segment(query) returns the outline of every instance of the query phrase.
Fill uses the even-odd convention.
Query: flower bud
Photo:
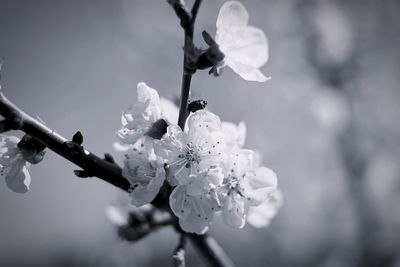
[[[205,108],[207,106],[208,102],[204,100],[194,100],[196,101],[191,101],[188,106],[188,110],[191,112],[195,112],[199,110],[201,110]]]

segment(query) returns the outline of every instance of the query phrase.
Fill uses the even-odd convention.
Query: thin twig
[[[188,107],[188,102],[190,94],[190,88],[193,71],[192,69],[188,67],[189,59],[185,52],[183,62],[183,70],[181,90],[181,98],[179,116],[178,121],[178,125],[184,130],[185,123],[187,118],[189,114]],[[202,0],[196,0],[192,8],[190,17],[191,17],[190,21],[185,23],[186,24],[181,24],[184,30],[184,51],[188,51],[193,44],[193,38],[195,21],[199,8],[201,4]],[[172,1],[173,2],[177,2],[184,3],[183,1]],[[173,5],[174,10],[178,14],[176,10]],[[187,10],[186,6],[184,10]],[[171,0],[169,3],[171,4]]]
[[[177,16],[180,20],[181,27],[185,29],[191,22],[192,18],[191,14],[187,8],[185,3],[184,0],[167,0],[167,1],[171,6],[174,10]]]
[[[192,18],[192,23],[194,24],[195,21],[199,10],[199,8],[201,4],[202,0],[196,0],[194,4],[193,5],[191,12]]]
[[[189,98],[190,94],[190,87],[192,76],[192,74],[184,71],[182,78],[181,95],[180,107],[179,112],[178,125],[183,131],[184,129],[185,123],[187,118],[189,114],[188,107]]]

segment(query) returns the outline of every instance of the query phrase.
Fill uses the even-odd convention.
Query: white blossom
[[[234,227],[241,228],[245,225],[246,218],[248,213],[249,207],[253,206],[257,206],[270,197],[270,195],[277,189],[277,178],[275,173],[271,170],[262,166],[260,167],[256,165],[253,151],[241,149],[232,152],[227,158],[226,164],[224,164],[225,172],[225,176],[223,184],[219,190],[219,192],[223,206],[222,210],[224,221],[229,225]]]
[[[20,139],[14,136],[10,136],[0,135],[0,175],[4,177],[7,185],[10,189],[17,193],[24,193],[28,191],[31,182],[31,178],[28,170],[29,164],[21,150],[17,146],[20,140]]]
[[[189,174],[196,173],[218,165],[224,158],[224,143],[220,120],[215,114],[204,110],[194,112],[187,120],[188,132],[183,132],[180,127],[173,125],[168,126],[166,134],[162,138],[156,146],[156,154],[163,159],[167,165],[169,182],[172,186],[188,184]]]
[[[265,34],[261,29],[248,25],[249,17],[248,13],[244,6],[239,1],[226,1],[220,10],[216,24],[217,30],[215,40],[218,45],[220,50],[225,56],[224,60],[216,68],[218,75],[221,68],[228,66],[245,80],[263,82],[269,79],[258,69],[267,62],[269,56],[268,51],[268,42]]]
[[[151,202],[157,195],[165,179],[165,172],[163,164],[156,156],[154,153],[154,142],[152,138],[145,136],[136,142],[132,149],[126,154],[122,173],[124,177],[126,177],[131,184],[130,193],[132,204],[138,207]]]
[[[152,124],[161,118],[161,108],[160,99],[158,94],[156,90],[148,86],[144,82],[140,82],[137,86],[137,99],[129,109],[122,114],[121,121],[123,126],[117,133],[118,136],[121,142],[127,144],[133,144],[150,130]]]

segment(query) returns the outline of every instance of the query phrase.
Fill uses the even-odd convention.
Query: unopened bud
[[[81,132],[79,131],[77,131],[74,135],[72,139],[72,141],[80,145],[82,145],[83,141],[83,136]]]
[[[166,133],[168,125],[166,121],[164,119],[160,119],[153,123],[153,124],[149,131],[145,134],[155,139],[161,139],[162,136]]]
[[[201,110],[205,108],[207,106],[208,102],[204,100],[194,100],[196,101],[191,101],[188,106],[188,110],[191,112],[195,112],[199,110]]]

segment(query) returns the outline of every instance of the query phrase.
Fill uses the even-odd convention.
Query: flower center
[[[191,164],[196,163],[194,164],[199,164],[201,160],[201,158],[198,147],[194,145],[191,142],[187,144],[187,145],[184,149],[183,153],[179,155],[179,158],[184,159],[185,159],[185,166],[186,168],[190,168]]]
[[[232,194],[232,193],[236,193],[242,197],[245,197],[242,191],[243,190],[245,189],[241,188],[239,180],[236,176],[229,176],[228,179],[226,186],[227,188],[227,194],[228,196]]]

